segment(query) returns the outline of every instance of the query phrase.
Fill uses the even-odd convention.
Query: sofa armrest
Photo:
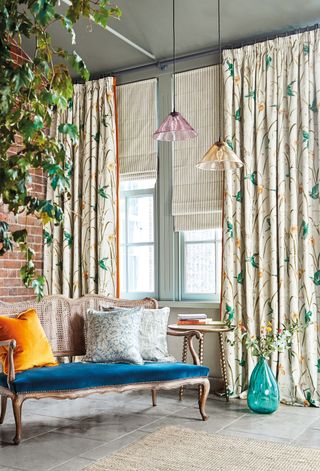
[[[0,347],[8,347],[8,376],[7,374],[8,381],[8,385],[15,380],[15,371],[13,355],[14,350],[16,347],[16,340],[12,339],[9,340],[1,341],[0,342]]]
[[[193,338],[195,337],[199,340],[203,339],[203,334],[200,332],[196,330],[180,331],[168,330],[166,335],[181,337],[187,338],[188,346],[195,365],[200,365],[200,362],[199,357],[194,348],[193,343]]]

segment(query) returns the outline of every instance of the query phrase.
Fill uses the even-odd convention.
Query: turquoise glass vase
[[[262,414],[267,414],[275,412],[278,409],[280,400],[278,385],[276,379],[265,358],[261,356],[251,375],[247,399],[248,407],[254,412]]]

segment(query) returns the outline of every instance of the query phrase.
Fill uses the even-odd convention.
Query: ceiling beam
[[[156,60],[156,57],[150,52],[143,48],[126,37],[109,26],[104,27],[100,25],[99,26],[112,34],[127,44],[154,61]],[[65,4],[69,6],[72,4],[70,0],[62,0]],[[94,19],[92,15],[90,15],[90,19],[94,22]]]

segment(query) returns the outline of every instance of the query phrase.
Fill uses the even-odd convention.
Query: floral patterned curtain
[[[250,335],[257,335],[264,324],[271,320],[274,329],[297,320],[308,325],[304,331],[295,335],[292,353],[274,354],[271,360],[273,371],[277,373],[282,401],[314,405],[319,401],[320,387],[319,377],[320,367],[319,338],[320,314],[320,259],[319,154],[320,60],[319,31],[316,30],[224,52],[225,118],[226,141],[244,161],[244,169],[226,173],[225,188],[223,308],[224,315],[239,327],[244,326]],[[234,345],[226,343],[230,389],[235,396],[241,394],[247,387],[249,377],[256,360],[248,355],[241,341],[237,340]]]
[[[111,296],[116,295],[117,285],[117,153],[116,124],[115,85],[113,77],[92,81],[82,85],[75,85],[73,99],[67,111],[55,117],[52,133],[58,133],[59,123],[66,122],[76,124],[80,134],[78,143],[72,146],[69,141],[60,135],[71,154],[73,165],[70,197],[66,197],[62,203],[64,211],[64,222],[62,226],[45,227],[44,236],[45,244],[44,271],[48,285],[48,294],[62,294],[69,297],[77,297],[90,293],[100,293]],[[48,198],[57,198],[50,185],[48,187]]]

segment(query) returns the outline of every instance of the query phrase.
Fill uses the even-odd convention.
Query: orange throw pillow
[[[0,315],[0,341],[6,340],[15,339],[17,345],[14,351],[14,363],[16,372],[23,371],[34,367],[51,366],[57,365],[52,352],[51,346],[48,340],[35,310],[30,309],[21,313],[16,318],[11,318]],[[0,347],[0,359],[2,363],[3,371],[6,375],[8,372],[8,347]]]

